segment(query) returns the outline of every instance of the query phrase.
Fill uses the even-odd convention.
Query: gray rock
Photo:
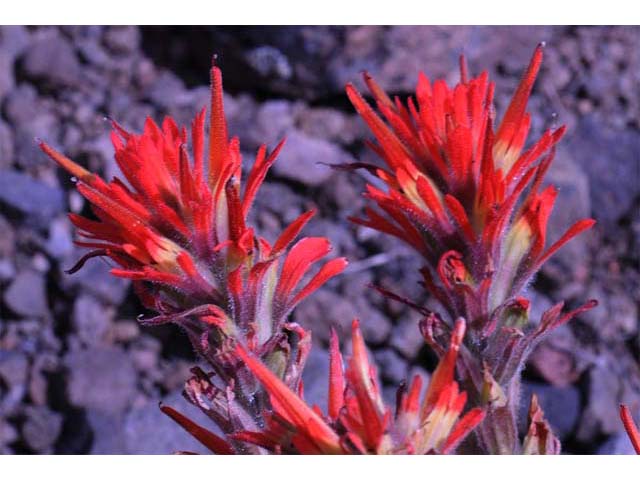
[[[345,218],[352,215],[355,216],[362,214],[364,203],[364,199],[361,193],[364,189],[363,185],[356,186],[352,181],[352,177],[342,172],[338,172],[338,174],[332,177],[331,182],[326,182],[323,188],[323,194],[337,206],[337,210],[340,214],[341,218]],[[344,224],[347,224],[346,219]],[[352,233],[350,236],[353,237]]]
[[[14,265],[12,261],[7,258],[0,258],[0,281],[7,281],[12,279],[15,275],[16,270]]]
[[[303,327],[312,331],[314,340],[320,340],[323,344],[328,344],[330,336],[330,330],[332,326],[336,329],[342,342],[346,342],[350,335],[350,327],[352,319],[357,315],[355,308],[350,302],[334,292],[327,289],[320,289],[311,296],[306,298],[294,311],[295,318]]]
[[[108,67],[112,60],[111,57],[105,48],[99,43],[97,39],[86,39],[76,45],[80,58],[90,64],[101,67]]]
[[[2,47],[4,45],[0,45],[0,100],[14,87],[15,81],[13,72],[14,60]]]
[[[22,84],[12,91],[8,96],[4,104],[4,112],[10,124],[15,127],[21,127],[32,122],[40,112],[40,107],[37,93],[34,87],[28,84]]]
[[[80,287],[85,291],[105,302],[114,305],[120,305],[126,296],[130,284],[129,280],[117,278],[109,274],[110,267],[104,262],[98,259],[94,259],[87,262],[78,272],[71,275],[62,274],[62,284],[63,288]],[[77,256],[73,257],[74,263],[83,253],[79,249]],[[71,261],[62,268],[67,269],[74,265]]]
[[[53,139],[58,137],[59,128],[58,117],[42,108],[38,112],[37,116],[32,119],[26,124],[18,128],[15,133],[15,148],[14,163],[28,171],[38,171],[38,167],[47,166],[52,166],[52,160],[41,151],[35,140],[39,138],[49,140]]]
[[[115,414],[122,412],[130,406],[136,394],[136,384],[137,376],[131,360],[124,350],[116,347],[105,347],[71,352],[65,358],[65,363],[69,370],[68,394],[71,403],[77,406],[96,410],[104,413]]]
[[[303,211],[304,200],[285,185],[280,183],[273,182],[263,184],[257,197],[254,208],[252,209],[254,214],[265,209],[275,214],[284,224],[288,224],[297,218]],[[273,233],[278,236],[281,230],[278,228],[278,232]],[[275,241],[275,237],[271,240]]]
[[[265,102],[258,110],[255,118],[247,119],[247,123],[251,122],[253,126],[248,130],[249,138],[254,147],[265,143],[269,148],[274,148],[287,134],[294,126],[294,109],[292,103],[284,100],[275,100]],[[283,147],[286,150],[288,146]],[[281,161],[280,159],[275,162]]]
[[[3,446],[12,443],[18,439],[18,433],[14,427],[6,421],[4,419],[0,419],[0,453],[6,453],[1,450]]]
[[[4,169],[10,167],[14,161],[14,151],[15,151],[12,133],[10,128],[5,123],[0,120],[0,169]]]
[[[536,347],[527,360],[528,367],[533,369],[537,374],[556,387],[567,387],[576,382],[587,367],[587,362],[580,347],[568,325],[563,325],[552,332]]]
[[[263,76],[276,76],[284,79],[288,79],[293,75],[292,67],[287,58],[281,51],[276,48],[269,46],[261,46],[249,51],[246,56],[248,63],[258,72]]]
[[[630,440],[626,433],[620,433],[611,436],[607,441],[598,448],[597,453],[599,455],[635,455],[636,453]]]
[[[66,87],[76,85],[81,77],[81,67],[74,50],[70,43],[63,38],[58,36],[50,38],[43,38],[32,44],[28,49],[23,59],[23,67],[25,75],[31,79],[45,82],[52,87]]]
[[[137,341],[130,347],[130,355],[136,368],[141,371],[147,372],[148,375],[152,370],[157,370],[158,361],[162,350],[162,343],[155,338],[147,335],[143,335],[137,339]]]
[[[148,95],[151,101],[162,108],[168,109],[180,102],[180,98],[187,94],[183,82],[175,75],[169,72],[162,72],[158,77],[156,81],[148,91]]]
[[[87,410],[87,420],[92,431],[93,435],[93,442],[91,448],[90,454],[95,455],[120,455],[128,453],[125,446],[124,425],[124,416],[121,414],[109,414],[93,410]]]
[[[29,34],[24,26],[5,26],[0,27],[0,99],[13,88],[15,83],[14,72],[14,63],[16,58],[22,51],[28,43]]]
[[[9,257],[13,255],[15,247],[15,236],[14,231],[12,226],[9,222],[4,216],[0,214],[0,257]]]
[[[4,351],[0,350],[0,377],[10,388],[14,386],[22,385],[26,382],[27,378],[29,362],[26,356],[22,353],[18,351]]]
[[[70,221],[65,215],[52,220],[49,227],[49,236],[45,245],[47,252],[55,258],[58,259],[63,259],[73,252],[74,248],[71,229],[72,229]]]
[[[22,427],[22,434],[25,441],[30,448],[37,452],[46,452],[53,446],[61,431],[62,427],[62,414],[54,412],[45,407],[28,407],[26,410],[26,420]]]
[[[116,53],[123,54],[134,52],[139,47],[140,39],[140,34],[138,26],[111,26],[107,27],[103,35],[103,40],[106,46],[112,51]]]
[[[620,432],[622,428],[619,415],[619,403],[624,400],[619,396],[623,388],[622,381],[611,368],[610,363],[603,359],[601,365],[596,366],[589,371],[589,388],[586,406],[583,412],[577,435],[578,439],[584,441],[592,438],[600,433],[604,433],[608,435]],[[615,359],[609,357],[609,361]]]
[[[545,180],[547,184],[552,184],[558,189],[558,195],[556,205],[549,220],[547,246],[551,245],[555,241],[574,223],[578,220],[589,217],[591,213],[591,207],[589,181],[583,164],[589,160],[581,158],[575,158],[565,145],[561,144],[552,165],[549,170]],[[587,255],[587,233],[573,239],[567,244],[553,257],[554,261],[559,261],[566,270],[575,270],[579,267],[584,268]]]
[[[157,403],[151,402],[143,407],[134,409],[126,415],[124,427],[124,439],[126,452],[130,454],[171,454],[178,451],[186,451],[205,454],[210,452],[176,423],[160,411]],[[187,416],[192,420],[217,434],[221,435],[214,423],[198,409],[190,404],[182,397],[180,392],[174,392],[163,399],[163,403],[167,404]]]
[[[340,111],[329,108],[309,108],[301,111],[297,118],[298,125],[301,130],[313,137],[322,138],[331,141],[347,145],[351,144],[366,134],[365,125],[354,115],[348,115]]]
[[[273,167],[274,172],[281,177],[300,182],[308,186],[317,186],[327,181],[333,172],[329,167],[318,163],[322,162],[331,164],[338,163],[345,163],[353,161],[350,155],[337,146],[325,140],[312,137],[298,130],[288,132],[286,143]]]
[[[74,303],[72,321],[78,337],[87,345],[97,345],[103,342],[104,338],[111,327],[115,313],[114,308],[105,305],[101,302],[91,295],[83,294],[76,299]]]
[[[320,340],[327,345],[329,339],[331,326],[335,327],[342,341],[346,342],[350,337],[352,319],[360,318],[360,326],[364,337],[369,346],[384,343],[391,330],[390,322],[378,311],[366,303],[363,299],[359,299],[354,302],[325,288],[318,291],[304,301],[295,311],[295,318],[302,325],[313,332],[314,339]]]
[[[24,217],[26,222],[41,228],[46,228],[52,218],[64,211],[64,197],[61,190],[51,187],[24,174],[13,171],[3,171],[0,177],[0,207],[5,206],[20,213]]]
[[[633,201],[640,193],[640,183],[638,177],[640,170],[640,134],[631,129],[619,130],[608,129],[595,119],[587,116],[579,123],[575,133],[568,143],[574,158],[587,175],[591,186],[590,192],[593,215],[605,229],[615,227],[617,221],[629,211]]]
[[[114,341],[118,343],[127,343],[132,341],[136,339],[140,334],[140,327],[136,322],[127,320],[120,320],[113,323],[111,330],[111,335]]]
[[[604,341],[613,341],[622,342],[637,331],[638,327],[638,308],[634,300],[630,295],[623,291],[610,291],[606,288],[613,285],[604,285],[592,284],[587,293],[587,298],[594,298],[598,299],[599,303],[598,307],[581,315],[598,333],[600,339]]]
[[[48,313],[48,306],[45,281],[44,277],[40,274],[31,270],[23,270],[17,275],[4,294],[4,300],[11,310],[20,315],[25,316],[46,316]]]
[[[355,317],[360,319],[360,327],[366,342],[370,346],[383,344],[388,338],[392,328],[391,323],[388,318],[372,305],[364,298],[357,298],[355,302],[356,313]]]

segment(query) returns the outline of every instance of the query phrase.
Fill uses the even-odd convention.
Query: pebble
[[[77,84],[81,76],[81,67],[73,48],[66,40],[58,36],[51,38],[44,38],[32,44],[28,49],[23,59],[22,65],[26,76],[31,79],[44,82],[52,87],[69,87]]]
[[[62,414],[54,412],[45,407],[26,407],[26,420],[22,427],[22,436],[29,447],[33,450],[40,453],[45,453],[50,451],[49,449],[53,446],[61,431],[62,427]]]
[[[62,191],[34,179],[26,174],[9,170],[3,171],[0,177],[0,211],[3,207],[8,207],[9,213],[17,212],[25,223],[30,224],[42,229],[47,229],[52,218],[63,213],[65,207],[64,196]]]
[[[111,327],[112,322],[115,315],[115,311],[113,307],[106,306],[92,295],[83,294],[75,299],[72,317],[72,321],[77,335],[86,345],[98,345],[102,343]]]
[[[49,314],[45,280],[42,275],[31,270],[24,270],[18,273],[8,288],[4,293],[4,300],[11,310],[20,315],[42,317],[46,316]]]
[[[65,363],[69,371],[68,395],[71,403],[79,407],[94,409],[102,412],[115,414],[125,411],[132,401],[136,394],[136,384],[137,376],[130,356],[123,349],[116,347],[105,347],[71,352],[65,357]]]
[[[273,171],[280,177],[299,182],[304,185],[312,187],[321,185],[329,179],[333,173],[332,169],[320,163],[336,164],[353,162],[353,158],[339,147],[323,139],[315,138],[297,130],[294,130],[288,133],[285,145],[273,167]]]
[[[171,419],[161,412],[156,402],[149,402],[146,406],[131,410],[126,416],[124,426],[124,441],[126,452],[130,454],[146,455],[161,454],[166,455],[181,451],[186,451],[204,454],[210,452]],[[219,435],[221,434],[213,422],[201,411],[187,402],[178,390],[161,400],[166,404],[174,408],[199,424]]]

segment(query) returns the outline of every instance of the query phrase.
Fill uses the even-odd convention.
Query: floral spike
[[[469,329],[459,361],[461,375],[475,388],[468,392],[473,405],[482,405],[485,363],[491,377],[508,393],[506,398],[518,398],[517,392],[510,392],[510,388],[519,389],[517,380],[525,359],[543,335],[575,315],[596,305],[594,301],[587,302],[582,308],[564,315],[559,311],[549,312],[538,327],[528,321],[528,312],[519,310],[514,303],[542,265],[566,243],[595,224],[593,219],[579,220],[551,246],[547,246],[547,225],[558,193],[553,186],[542,189],[544,177],[554,159],[555,147],[565,132],[565,127],[547,130],[539,140],[524,150],[531,122],[526,106],[542,63],[543,43],[537,47],[502,120],[494,131],[493,85],[486,72],[472,78],[462,57],[460,63],[460,83],[451,88],[442,80],[430,81],[423,73],[418,76],[416,95],[404,104],[399,100],[392,102],[367,72],[363,76],[374,101],[377,112],[350,83],[346,88],[347,95],[375,138],[372,149],[384,162],[384,168],[365,167],[386,185],[386,191],[368,185],[365,195],[379,210],[367,206],[364,218],[355,218],[354,222],[402,239],[423,257],[425,264],[421,271],[426,289],[442,303],[449,316],[444,328],[429,332],[428,342],[439,352],[445,352],[446,332],[454,330],[455,319],[464,318]],[[508,405],[510,419],[506,424],[515,425],[516,403]],[[479,444],[498,446],[490,437]],[[510,441],[516,449],[515,432]],[[361,163],[348,168],[360,168]]]
[[[112,275],[133,280],[135,290],[147,308],[158,313],[156,317],[141,319],[146,324],[175,323],[185,330],[197,352],[210,366],[218,380],[202,375],[187,384],[187,396],[210,416],[214,414],[222,431],[229,433],[250,429],[263,422],[261,406],[269,401],[265,391],[256,391],[257,381],[241,363],[234,344],[242,343],[254,354],[266,359],[269,367],[294,390],[301,388],[300,377],[311,337],[299,327],[287,323],[288,315],[297,304],[343,270],[347,263],[343,257],[327,261],[306,283],[302,280],[313,267],[329,254],[331,247],[326,238],[304,238],[289,247],[315,212],[305,212],[286,229],[272,247],[266,240],[257,236],[246,220],[257,191],[282,147],[282,141],[271,153],[262,145],[242,189],[240,145],[236,138],[229,139],[224,112],[221,71],[215,65],[211,70],[211,100],[208,161],[205,166],[205,111],[198,112],[191,126],[191,159],[187,147],[187,132],[168,117],[159,125],[147,118],[142,134],[130,133],[113,121],[111,138],[115,151],[115,158],[124,178],[106,182],[43,142],[39,145],[47,155],[77,179],[77,189],[88,201],[96,218],[90,219],[73,214],[69,217],[78,230],[78,245],[93,249],[70,271],[76,271],[90,258],[104,255],[113,261]],[[167,406],[164,411],[186,428],[191,428]]]
[[[640,432],[637,427],[633,420],[631,413],[629,409],[626,405],[620,405],[620,416],[624,427],[629,437],[633,447],[637,454],[640,455]]]
[[[460,391],[453,377],[453,369],[464,328],[464,321],[459,322],[457,330],[452,336],[449,352],[438,368],[438,380],[431,382],[421,406],[419,398],[422,386],[421,378],[416,375],[407,391],[399,388],[394,416],[382,399],[374,367],[369,361],[360,330],[358,320],[352,322],[352,344],[353,356],[348,360],[345,374],[335,331],[331,335],[328,415],[324,417],[318,409],[307,406],[300,395],[288,387],[257,359],[238,346],[238,352],[249,368],[260,380],[270,395],[273,415],[263,431],[240,432],[232,437],[236,440],[241,440],[273,451],[306,454],[328,453],[405,454],[452,453],[464,439],[485,418],[483,409],[475,408],[462,415],[466,402],[466,394]]]

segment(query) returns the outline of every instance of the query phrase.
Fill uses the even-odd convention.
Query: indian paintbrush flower
[[[70,214],[80,236],[78,245],[92,249],[71,271],[78,270],[90,257],[107,256],[117,265],[110,272],[116,276],[133,280],[136,291],[146,307],[157,312],[157,316],[141,320],[147,324],[175,323],[186,331],[195,349],[216,373],[216,382],[198,368],[186,389],[187,397],[212,417],[226,433],[253,427],[261,420],[262,405],[268,400],[260,397],[258,385],[237,354],[235,345],[239,344],[264,360],[288,386],[297,388],[311,337],[298,325],[286,321],[294,306],[346,267],[346,259],[338,258],[325,262],[306,284],[302,280],[312,266],[330,253],[330,242],[324,237],[304,238],[291,245],[315,211],[306,212],[292,222],[272,245],[246,224],[247,215],[261,184],[283,145],[284,140],[271,152],[261,145],[246,180],[242,182],[240,145],[237,137],[229,140],[224,112],[221,71],[214,66],[211,71],[211,100],[208,154],[205,150],[205,109],[197,114],[191,126],[191,155],[188,149],[187,128],[179,128],[170,117],[159,126],[148,118],[141,134],[130,133],[114,122],[111,137],[115,151],[115,158],[124,178],[106,182],[41,141],[40,146],[50,157],[77,179],[77,189],[90,204],[96,220]]]
[[[425,316],[422,329],[437,352],[442,352],[454,318],[465,317],[469,328],[460,356],[460,370],[473,405],[487,404],[486,390],[501,391],[507,400],[489,410],[485,424],[499,425],[501,438],[480,429],[479,442],[487,452],[510,453],[519,451],[515,421],[519,388],[519,373],[528,354],[543,335],[596,303],[592,301],[568,313],[562,313],[562,302],[550,309],[536,325],[528,319],[529,301],[521,294],[543,264],[568,241],[595,224],[593,219],[578,220],[552,245],[546,247],[547,225],[557,194],[555,186],[543,187],[544,176],[554,158],[555,146],[565,133],[565,127],[547,130],[538,141],[524,149],[531,122],[526,105],[542,61],[543,48],[539,45],[497,129],[493,104],[494,87],[486,72],[469,79],[465,60],[461,57],[459,83],[451,89],[442,79],[432,82],[423,74],[419,74],[415,98],[410,97],[404,105],[397,96],[393,101],[366,72],[364,79],[380,114],[375,111],[352,85],[347,86],[348,97],[377,140],[369,145],[384,162],[384,166],[356,163],[345,168],[365,168],[386,184],[386,192],[369,184],[365,194],[379,209],[366,207],[366,218],[352,218],[354,222],[402,239],[421,255],[425,263],[421,271],[424,286],[442,304],[448,315],[443,317],[416,306]],[[381,288],[382,292],[395,298],[402,298]]]

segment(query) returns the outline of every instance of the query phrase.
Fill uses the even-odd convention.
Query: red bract
[[[544,414],[538,402],[537,396],[534,394],[532,397],[529,412],[529,429],[523,443],[523,453],[534,455],[555,455],[560,454],[561,445],[559,441],[553,434],[550,426],[544,417]]]
[[[640,432],[637,427],[633,420],[631,413],[629,409],[626,405],[620,405],[620,416],[624,427],[629,437],[633,447],[637,454],[640,455]]]
[[[567,314],[561,314],[562,304],[553,307],[536,326],[528,322],[528,300],[519,296],[534,274],[564,243],[594,225],[594,219],[576,221],[553,245],[546,246],[547,224],[558,191],[552,185],[542,189],[543,179],[554,157],[554,148],[565,132],[565,127],[547,130],[538,141],[524,150],[530,123],[526,105],[542,60],[542,46],[538,46],[528,67],[498,128],[494,130],[493,87],[486,72],[469,80],[465,61],[461,59],[460,82],[452,89],[441,79],[433,83],[423,74],[419,75],[416,95],[404,104],[397,98],[391,100],[367,73],[364,78],[381,116],[369,105],[352,85],[347,85],[347,93],[355,108],[369,126],[377,142],[370,147],[386,162],[384,167],[358,163],[350,168],[366,168],[386,184],[386,192],[369,184],[365,195],[377,205],[378,209],[366,208],[366,218],[353,218],[354,222],[400,238],[414,248],[426,260],[421,272],[425,287],[445,308],[450,319],[465,317],[470,328],[465,341],[468,353],[461,356],[462,370],[475,404],[484,404],[482,390],[517,388],[517,379],[525,358],[542,335],[596,304],[594,300]],[[507,392],[508,404],[493,423],[509,422],[498,429],[510,431],[506,436],[490,438],[483,434],[481,441],[489,451],[504,453],[518,451],[515,418],[517,395]],[[429,342],[440,352],[451,324],[437,315],[429,314],[423,327]]]
[[[106,255],[118,265],[110,272],[116,276],[132,279],[137,292],[145,305],[160,315],[142,321],[147,324],[176,323],[186,330],[195,348],[212,367],[220,381],[215,382],[197,369],[186,391],[189,398],[214,418],[225,432],[254,426],[260,415],[260,394],[254,395],[255,381],[236,355],[235,343],[240,342],[257,355],[268,358],[269,365],[291,388],[297,386],[308,348],[309,337],[298,325],[286,323],[287,316],[295,305],[346,267],[346,259],[338,258],[326,262],[308,282],[301,282],[311,268],[331,251],[327,238],[304,238],[290,245],[315,212],[306,212],[289,225],[273,245],[255,234],[246,223],[247,215],[260,186],[283,145],[284,140],[270,154],[264,145],[259,148],[255,161],[242,187],[240,146],[237,138],[228,139],[224,110],[221,71],[214,66],[211,71],[212,82],[208,155],[205,155],[205,109],[198,114],[191,125],[191,154],[186,129],[178,127],[171,118],[166,118],[160,127],[148,118],[141,135],[130,133],[114,122],[112,137],[116,161],[124,177],[107,182],[43,143],[39,145],[49,156],[76,178],[78,191],[86,198],[97,218],[93,220],[71,213],[71,218],[81,238],[77,244],[92,249],[71,271],[78,269],[88,258]]]
[[[332,332],[330,354],[330,374],[328,382],[328,412],[326,417],[317,406],[309,407],[304,401],[300,393],[292,391],[259,360],[238,346],[239,354],[269,393],[274,414],[264,431],[237,433],[234,437],[280,453],[327,454],[345,453],[350,454],[407,454],[452,453],[464,438],[484,417],[483,409],[475,408],[462,415],[466,402],[466,393],[460,391],[454,379],[455,363],[465,329],[465,323],[461,318],[455,326],[448,351],[437,368],[421,401],[422,382],[419,376],[415,376],[408,388],[401,387],[398,393],[395,411],[386,405],[381,396],[375,367],[369,363],[368,354],[356,319],[352,325],[352,356],[345,366],[340,353],[336,333]]]

